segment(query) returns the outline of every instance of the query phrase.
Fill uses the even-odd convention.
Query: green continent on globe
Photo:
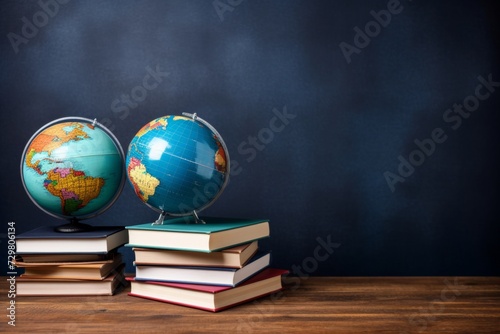
[[[95,177],[86,176],[83,171],[77,171],[71,168],[56,168],[47,172],[47,177],[44,184],[45,187],[51,194],[60,198],[63,214],[70,215],[74,212],[86,206],[90,201],[98,196],[104,184],[104,179]]]
[[[136,194],[143,202],[147,202],[150,196],[154,196],[156,187],[160,184],[159,180],[147,172],[146,167],[136,158],[132,158],[127,166],[129,178],[133,186],[134,190]]]

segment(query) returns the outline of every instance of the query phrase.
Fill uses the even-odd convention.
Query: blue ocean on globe
[[[202,210],[210,205],[220,194],[228,180],[229,171],[227,159],[228,155],[224,144],[214,129],[191,117],[167,115],[153,120],[142,127],[130,142],[125,162],[128,179],[140,200],[157,211],[175,215],[183,215]]]

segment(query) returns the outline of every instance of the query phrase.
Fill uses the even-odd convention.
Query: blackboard
[[[8,222],[15,222],[16,234],[39,226],[63,223],[41,212],[27,197],[18,172],[22,150],[33,133],[49,121],[66,116],[96,118],[114,133],[125,149],[137,130],[155,117],[172,114],[196,113],[217,128],[228,146],[233,167],[230,183],[216,203],[200,214],[213,216],[270,218],[272,236],[261,245],[272,250],[273,264],[303,277],[317,275],[500,275],[498,203],[500,73],[499,68],[499,16],[493,1],[271,1],[227,0],[199,1],[91,1],[43,0],[39,1],[3,1],[0,11],[1,50],[0,81],[2,159],[0,253],[6,271]],[[156,219],[157,213],[140,203],[127,183],[115,206],[90,222],[95,225],[144,223]],[[123,249],[130,272],[133,255],[129,249]]]

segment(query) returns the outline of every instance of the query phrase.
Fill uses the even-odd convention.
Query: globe
[[[157,118],[144,125],[131,140],[127,152],[125,164],[128,179],[138,198],[144,203],[156,211],[160,212],[160,216],[155,223],[161,224],[165,215],[180,216],[193,215],[200,222],[197,213],[212,204],[222,192],[229,179],[229,160],[226,145],[216,130],[207,122],[193,114],[184,113],[183,116],[169,115]]]
[[[44,212],[52,216],[71,221],[57,229],[62,232],[74,232],[89,228],[89,225],[83,224],[78,221],[99,215],[111,206],[119,195],[125,182],[124,161],[124,154],[121,145],[111,132],[97,121],[79,117],[68,117],[58,119],[47,124],[38,130],[29,140],[23,152],[21,162],[21,176],[23,185],[30,199]]]

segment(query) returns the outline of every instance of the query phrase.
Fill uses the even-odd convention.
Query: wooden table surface
[[[475,333],[500,333],[500,277],[298,277],[285,279],[285,289],[281,293],[270,296],[218,313],[214,313],[128,296],[126,289],[113,296],[57,297],[28,297],[18,296],[14,299],[7,299],[7,280],[3,276],[0,287],[2,299],[0,333],[81,333],[93,332],[106,333],[193,333],[262,333]],[[8,300],[15,300],[15,327],[8,325]]]

